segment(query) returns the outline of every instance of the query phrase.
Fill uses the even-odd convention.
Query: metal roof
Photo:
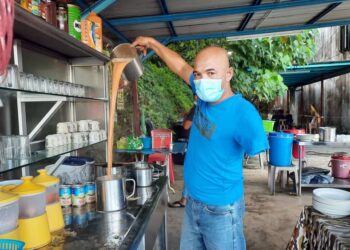
[[[284,82],[289,88],[294,87],[302,86],[317,82],[323,80],[331,78],[348,73],[350,72],[350,61],[332,61],[334,62],[329,62],[315,63],[307,65],[301,66],[292,66],[287,69],[287,71],[280,73],[283,78]]]
[[[219,1],[203,0],[100,0],[96,1],[90,0],[74,0],[83,10],[83,16],[87,15],[90,11],[94,11],[103,18],[105,35],[118,43],[123,42],[129,42],[141,35],[154,37],[166,44],[170,42],[177,41],[211,38],[216,38],[278,32],[344,25],[350,24],[350,0],[341,1],[329,0],[223,0]]]

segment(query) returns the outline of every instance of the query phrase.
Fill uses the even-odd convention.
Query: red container
[[[295,140],[297,134],[305,134],[305,130],[304,129],[300,129],[292,128],[293,129],[285,130],[284,131],[284,132],[294,134]],[[295,159],[299,158],[298,147],[299,146],[295,143],[293,143],[292,154]],[[301,154],[303,159],[305,156],[305,150],[304,146],[301,147],[302,152]]]
[[[339,178],[346,179],[350,178],[350,159],[333,159],[329,162],[329,167],[332,167],[332,176],[336,178]],[[333,156],[331,157],[333,158]],[[349,158],[348,156],[347,158]]]

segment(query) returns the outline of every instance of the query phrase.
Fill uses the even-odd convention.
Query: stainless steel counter
[[[152,187],[140,188],[137,189],[137,196],[142,198],[128,202],[127,209],[121,211],[108,213],[96,212],[95,208],[95,204],[85,206],[81,208],[74,208],[63,209],[66,225],[65,230],[54,234],[52,243],[44,249],[52,249],[52,247],[62,249],[167,249],[167,210],[167,177],[161,176],[158,180],[154,181]]]

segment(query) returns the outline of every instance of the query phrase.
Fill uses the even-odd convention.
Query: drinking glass
[[[13,154],[13,158],[16,159],[26,159],[30,158],[31,154],[29,138],[28,136],[20,135],[16,136],[14,136],[12,137],[14,153]]]
[[[26,81],[27,82],[26,86],[26,90],[33,91],[35,91],[35,81],[34,77],[35,79],[34,75],[30,74],[27,74]]]
[[[11,136],[2,136],[1,135],[0,140],[2,144],[3,150],[3,158],[6,159],[13,159],[14,153],[14,148],[12,138]]]
[[[10,88],[18,88],[19,77],[19,73],[17,65],[10,65],[8,66],[7,79],[7,87]]]
[[[27,90],[27,75],[25,73],[21,72],[20,71],[19,78],[19,87],[20,89]]]
[[[57,81],[53,80],[53,93],[55,94],[59,94],[60,92],[60,86],[59,81]]]
[[[39,81],[40,91],[44,93],[48,93],[48,83],[47,79],[43,77],[39,77],[38,80]]]

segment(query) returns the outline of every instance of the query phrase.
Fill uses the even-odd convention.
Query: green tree
[[[302,65],[307,63],[313,58],[316,48],[313,31],[304,31],[297,35],[236,41],[228,41],[225,39],[210,39],[172,43],[168,47],[180,53],[187,62],[192,63],[197,53],[202,49],[208,46],[219,46],[225,48],[230,54],[230,63],[234,70],[235,74],[231,82],[232,87],[235,92],[239,92],[257,106],[271,102],[278,96],[283,95],[287,89],[279,72],[283,71],[289,66],[296,64]],[[146,67],[146,71],[143,78],[139,82],[140,97],[142,109],[146,112],[146,116],[153,120],[157,126],[161,127],[168,126],[178,118],[180,113],[187,110],[191,107],[192,99],[192,95],[189,89],[185,84],[181,84],[183,81],[172,74],[159,59],[157,56],[153,56],[150,60],[145,63]]]

